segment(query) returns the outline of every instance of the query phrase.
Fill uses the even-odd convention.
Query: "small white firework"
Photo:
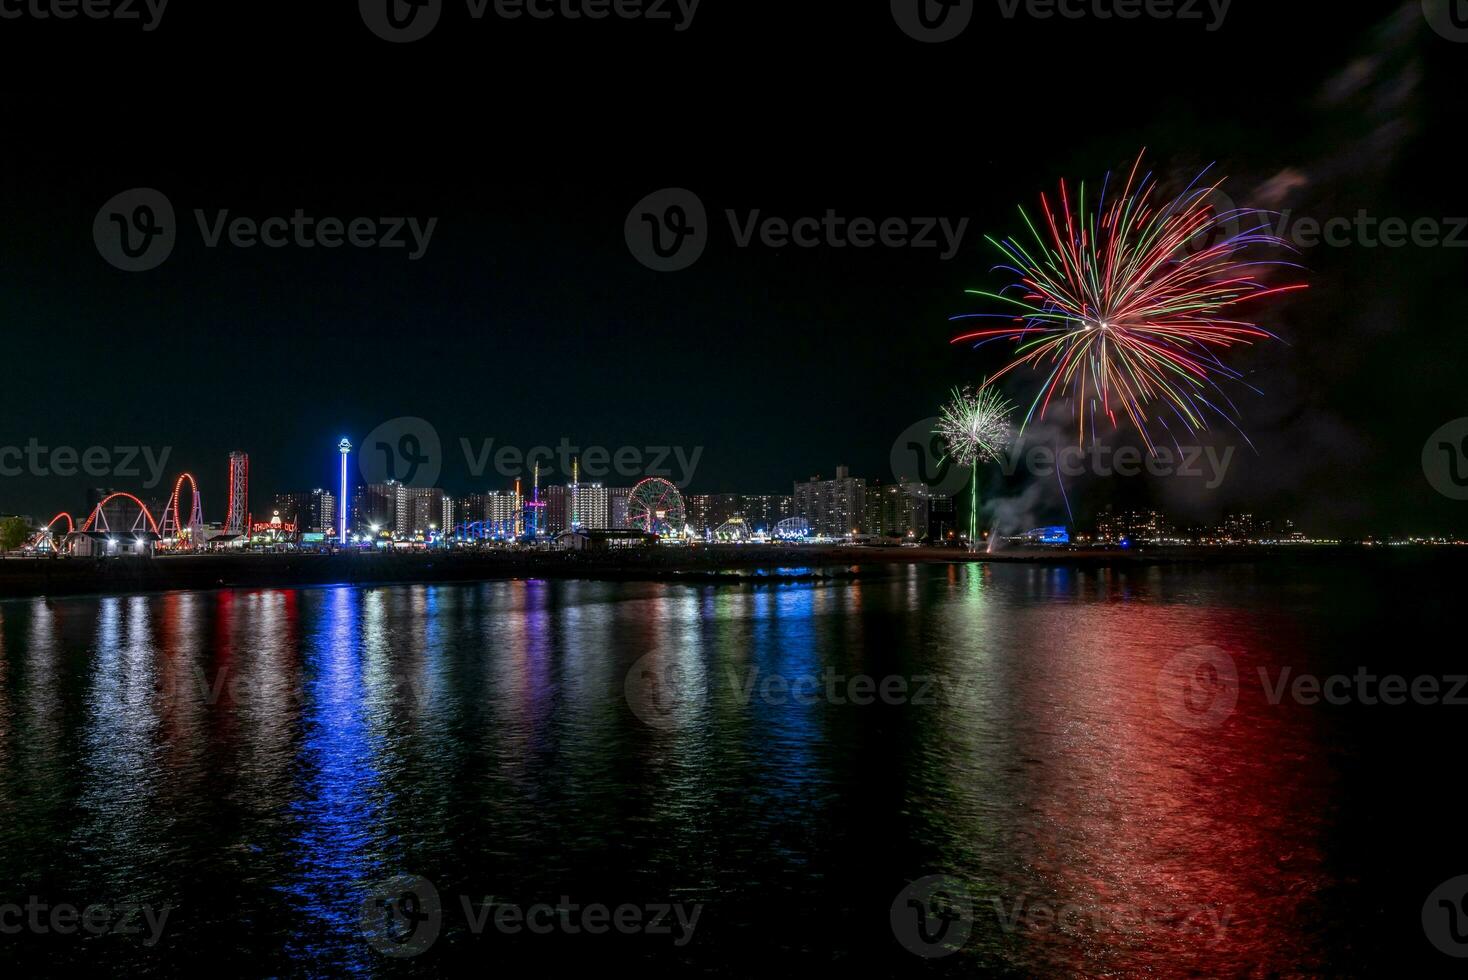
[[[943,408],[936,431],[945,444],[947,457],[960,466],[967,467],[997,461],[1012,444],[1013,434],[1010,419],[1015,407],[996,389],[985,386],[975,391],[971,389],[955,389],[951,401]]]

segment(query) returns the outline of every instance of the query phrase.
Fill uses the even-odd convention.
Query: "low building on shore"
[[[555,550],[597,552],[617,551],[652,547],[657,544],[659,536],[636,529],[577,529],[563,532],[554,538]]]
[[[90,558],[111,557],[153,557],[160,536],[153,531],[130,532],[90,531],[75,531],[66,535],[63,547],[66,553],[74,557]]]

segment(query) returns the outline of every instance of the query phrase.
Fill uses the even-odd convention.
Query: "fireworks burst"
[[[978,484],[978,465],[997,461],[1013,442],[1013,432],[1010,420],[1015,408],[999,391],[986,385],[976,392],[970,389],[954,389],[950,402],[942,410],[936,430],[945,447],[945,459],[974,470],[971,481],[970,544],[976,547],[977,538]]]
[[[996,390],[986,386],[976,392],[970,389],[955,389],[950,402],[943,408],[936,431],[945,444],[947,457],[965,468],[997,460],[1008,447],[1012,438],[1010,419],[1015,407]]]
[[[1123,416],[1131,421],[1154,452],[1149,425],[1154,419],[1171,432],[1170,415],[1191,433],[1207,429],[1210,415],[1237,426],[1238,410],[1218,381],[1243,382],[1243,374],[1222,362],[1221,355],[1233,347],[1278,337],[1247,318],[1248,305],[1268,297],[1307,288],[1304,284],[1268,286],[1259,279],[1263,267],[1296,265],[1252,259],[1255,248],[1288,246],[1270,230],[1264,213],[1248,209],[1216,210],[1209,201],[1221,184],[1202,185],[1206,169],[1180,197],[1162,204],[1153,174],[1138,177],[1140,155],[1120,195],[1111,192],[1109,173],[1094,210],[1088,210],[1085,183],[1074,206],[1066,182],[1059,184],[1059,216],[1042,194],[1047,239],[1021,207],[1035,244],[1031,247],[1014,238],[989,240],[1006,258],[1000,267],[1017,280],[999,292],[968,291],[1014,308],[1009,312],[972,314],[954,319],[988,318],[1012,321],[1004,327],[964,333],[953,343],[1014,341],[1019,357],[994,377],[1025,367],[1049,373],[1023,424],[1042,418],[1057,395],[1070,398],[1082,445],[1106,421],[1115,429]]]

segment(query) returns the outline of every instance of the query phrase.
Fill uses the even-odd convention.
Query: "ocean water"
[[[1447,559],[1381,557],[1350,564],[1288,563],[1084,570],[1011,565],[891,566],[837,581],[703,585],[576,581],[188,593],[0,602],[0,962],[31,969],[84,968],[90,975],[424,975],[457,970],[608,968],[700,975],[802,974],[835,966],[868,975],[1355,975],[1458,965],[1434,947],[1423,905],[1437,886],[1468,871],[1458,799],[1466,706],[1447,702],[1462,671],[1463,574]],[[1419,696],[1385,704],[1379,676],[1417,680]],[[1334,695],[1313,704],[1309,677]]]

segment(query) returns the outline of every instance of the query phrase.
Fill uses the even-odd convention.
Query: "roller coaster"
[[[77,533],[110,533],[153,534],[158,537],[160,547],[169,550],[193,550],[202,546],[204,538],[202,501],[197,482],[191,473],[183,473],[178,478],[164,510],[161,522],[157,520],[143,501],[131,493],[115,492],[99,501],[79,526],[70,514],[64,511],[59,513],[27,543],[27,551],[61,551],[55,530],[58,523],[64,521],[66,529],[62,538]],[[120,500],[135,504],[139,512],[128,528],[111,526],[107,513],[108,505]],[[181,495],[186,481],[191,491],[188,523],[181,522]]]

